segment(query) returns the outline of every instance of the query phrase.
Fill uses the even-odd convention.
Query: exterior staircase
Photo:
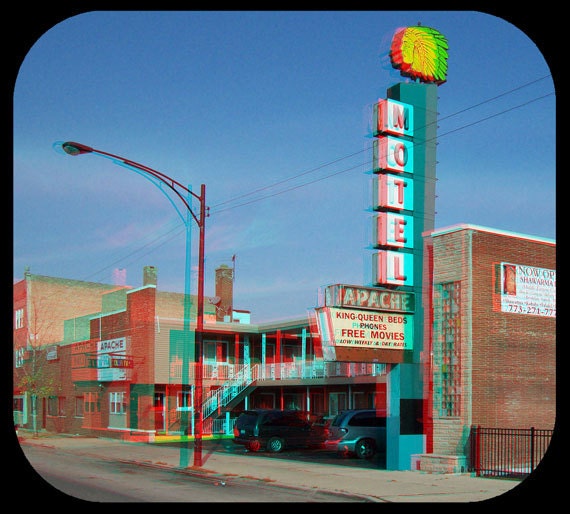
[[[247,365],[242,366],[233,378],[225,382],[223,386],[211,392],[203,402],[202,407],[202,414],[204,422],[214,414],[218,414],[234,399],[254,382],[258,380],[259,376],[259,364],[251,366]]]

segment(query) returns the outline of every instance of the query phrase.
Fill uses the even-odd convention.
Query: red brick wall
[[[472,356],[472,422],[483,426],[525,428],[533,426],[537,428],[552,428],[555,420],[556,318],[502,312],[497,308],[493,309],[491,298],[499,296],[495,291],[495,265],[502,261],[550,269],[556,269],[556,246],[534,241],[483,232],[474,232],[472,240],[473,249]]]
[[[434,320],[424,331],[432,336],[428,347],[433,352],[426,352],[426,385],[429,391],[433,426],[429,418],[426,427],[434,432],[429,447],[437,454],[463,454],[466,450],[470,425],[504,428],[552,428],[555,422],[556,320],[548,317],[500,312],[500,289],[495,289],[496,266],[504,262],[556,270],[556,246],[551,243],[517,237],[496,232],[466,228],[435,235],[426,242],[426,247],[433,246]],[[442,377],[441,347],[443,342],[438,285],[453,281],[460,290],[460,329],[453,344],[460,345],[460,416],[441,416],[440,411]]]
[[[154,345],[155,325],[155,310],[156,288],[152,287],[147,287],[132,292],[128,294],[127,309],[129,320],[129,325],[132,329],[131,336],[130,351],[136,359],[136,366],[133,372],[133,382],[140,384],[154,384],[155,344]]]
[[[101,311],[101,297],[106,293],[118,289],[125,289],[125,286],[118,286],[36,275],[28,275],[25,279],[14,285],[14,299],[18,298],[19,306],[29,308],[30,312],[26,313],[26,319],[29,323],[28,329],[30,333],[36,334],[40,345],[59,343],[64,339],[64,321],[73,318]],[[26,294],[26,281],[30,287],[27,293],[29,297],[25,299],[21,296]]]

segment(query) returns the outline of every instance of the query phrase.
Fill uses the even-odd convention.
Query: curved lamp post
[[[190,189],[168,176],[160,172],[134,161],[75,142],[55,143],[60,145],[64,152],[73,156],[90,153],[109,158],[116,164],[126,167],[150,179],[160,188],[165,185],[180,199],[186,208],[188,213],[194,220],[199,228],[198,288],[197,297],[197,313],[195,347],[195,386],[194,419],[195,423],[194,444],[194,466],[202,467],[202,404],[203,398],[202,383],[203,379],[202,362],[202,351],[204,312],[204,257],[205,223],[207,209],[205,201],[205,184],[201,185],[200,195],[196,194]],[[184,323],[185,330],[189,330],[189,310],[188,301],[190,293],[189,288],[190,267],[189,256],[189,236],[187,242],[186,285]],[[170,197],[166,195],[182,218],[189,234],[190,219],[183,216]],[[200,208],[198,217],[191,207],[191,196],[199,201]],[[186,370],[187,364],[186,359],[183,359],[183,370]]]

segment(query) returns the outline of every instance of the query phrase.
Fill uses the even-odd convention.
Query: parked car
[[[328,427],[328,436],[324,444],[325,449],[334,450],[343,455],[356,457],[364,459],[370,459],[377,453],[386,453],[386,412],[369,408],[368,410],[346,410],[339,413],[330,423]]]
[[[259,451],[264,450],[274,453],[280,452],[287,448],[312,448],[323,447],[327,432],[326,427],[310,422],[306,412],[294,410],[262,409],[252,409],[241,412],[235,423],[233,431],[234,435],[233,442],[244,446],[251,451]]]

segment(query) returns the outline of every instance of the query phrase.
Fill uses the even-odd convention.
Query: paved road
[[[182,467],[180,448],[158,444],[125,442],[111,439],[61,436],[41,437],[35,438],[24,435],[21,445],[38,444],[84,455],[91,455],[112,460],[166,468],[173,468],[184,471],[228,478],[236,477],[262,481],[279,485],[348,494],[353,494],[379,502],[476,502],[490,499],[510,501],[513,492],[517,492],[520,481],[477,477],[467,474],[432,474],[415,471],[388,471],[384,469],[367,469],[363,467],[295,459],[282,455],[277,458],[263,454],[236,453],[228,451],[204,451],[202,468],[193,468],[191,451],[187,462]]]
[[[143,502],[260,503],[276,502],[299,503],[366,503],[372,501],[351,495],[331,493],[327,491],[282,487],[266,482],[236,477],[222,478],[201,473],[187,473],[171,468],[144,466],[130,462],[120,462],[47,446],[23,445],[25,455],[35,470],[45,481],[47,490],[40,491],[34,482],[32,489],[47,502],[57,498],[57,503],[60,508],[72,501],[78,499],[93,502]]]

